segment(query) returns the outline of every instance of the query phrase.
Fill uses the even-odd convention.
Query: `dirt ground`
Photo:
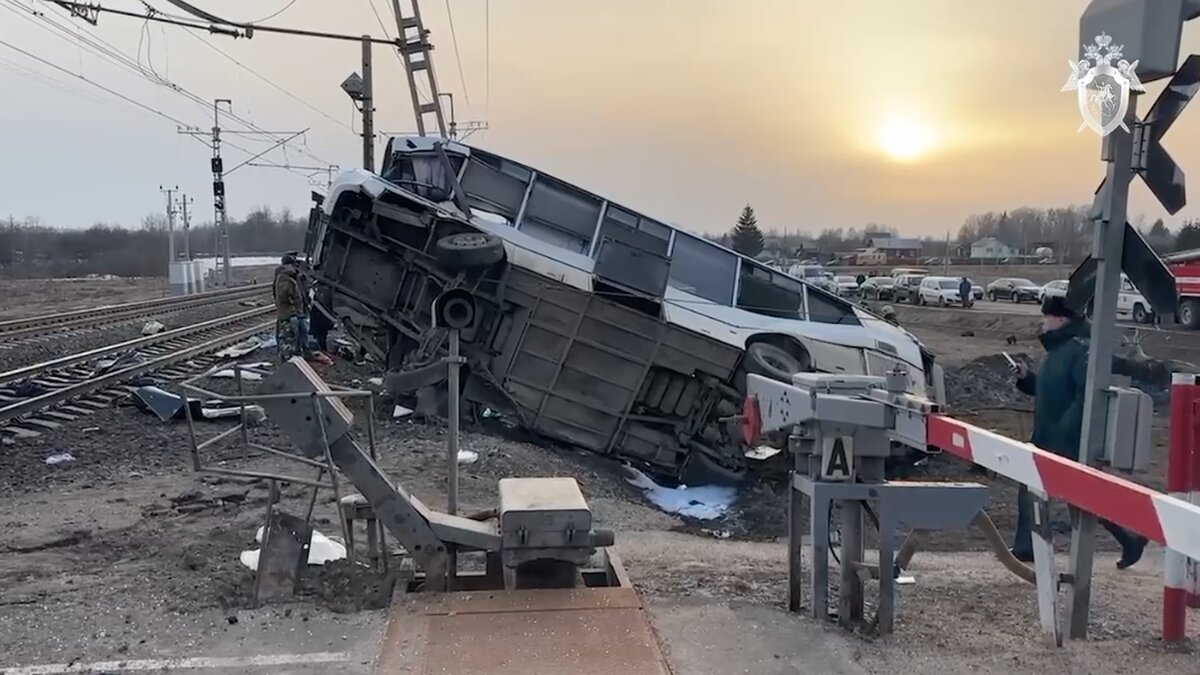
[[[163,423],[130,407],[104,411],[22,444],[0,447],[0,509],[5,535],[0,546],[0,674],[8,667],[174,657],[288,656],[315,652],[338,654],[338,664],[304,664],[249,670],[232,666],[220,672],[368,673],[387,610],[356,608],[338,589],[337,568],[313,568],[295,601],[251,608],[252,573],[238,562],[238,553],[256,547],[253,534],[264,518],[266,482],[192,473],[185,423]],[[563,475],[577,477],[600,525],[617,531],[617,550],[646,601],[656,631],[675,673],[956,673],[1195,673],[1200,624],[1194,615],[1190,643],[1169,649],[1157,639],[1161,596],[1161,550],[1151,550],[1137,567],[1118,573],[1112,543],[1100,535],[1090,640],[1058,649],[1043,646],[1039,636],[1033,590],[998,566],[976,533],[940,533],[919,552],[910,568],[918,583],[901,587],[896,635],[886,640],[852,633],[786,610],[786,509],[783,486],[766,482],[744,489],[732,513],[717,521],[690,521],[657,511],[627,482],[621,467],[600,457],[523,438],[497,421],[468,425],[461,448],[478,452],[479,461],[461,467],[463,510],[494,507],[499,477]],[[976,337],[964,338],[962,321],[913,320],[905,325],[940,352],[960,397],[959,410],[979,424],[1014,435],[1027,434],[1029,419],[1014,396],[982,410],[973,405],[972,389],[999,390],[1003,374],[994,363],[975,361],[1004,349],[1036,358],[1041,354],[1027,329],[981,317]],[[444,429],[440,423],[390,419],[381,408],[377,435],[381,466],[434,508],[444,504]],[[951,458],[935,458],[919,469],[921,475],[980,481],[992,485],[990,512],[1006,536],[1012,531],[1015,489],[1005,481],[993,481]],[[310,478],[313,470],[269,456],[248,457],[233,442],[205,455],[208,466],[281,471]],[[333,383],[360,386],[375,370],[341,362],[322,370]],[[323,492],[314,511],[316,527],[328,536],[341,537],[330,496]],[[295,483],[282,488],[285,509],[302,515],[310,492]],[[1159,451],[1146,482],[1161,486],[1165,420],[1160,420]],[[269,424],[253,431],[257,439],[280,448],[288,445]],[[50,467],[43,460],[60,449],[73,453],[75,461]],[[211,421],[198,426],[202,438],[214,435],[227,425]],[[1008,331],[1019,337],[1018,347],[1006,343]]]
[[[161,277],[127,278],[109,278],[29,279],[0,279],[0,293],[6,300],[0,308],[0,320],[23,318],[166,297],[169,293],[167,280]],[[262,282],[271,280],[272,267],[234,267],[233,272],[234,283]]]

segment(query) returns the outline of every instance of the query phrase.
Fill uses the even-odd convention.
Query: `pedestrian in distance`
[[[959,285],[959,292],[960,300],[964,308],[970,308],[973,304],[973,292],[972,285],[969,279],[964,276],[961,279]]]
[[[1062,297],[1051,296],[1045,299],[1042,306],[1043,324],[1039,339],[1047,354],[1036,374],[1019,365],[1012,366],[1018,391],[1035,397],[1033,430],[1030,442],[1037,447],[1071,460],[1078,460],[1079,456],[1087,378],[1089,323],[1068,307]],[[1032,562],[1032,499],[1027,487],[1022,484],[1018,493],[1018,516],[1012,554],[1022,562]],[[1121,556],[1117,563],[1119,569],[1128,568],[1140,560],[1148,539],[1101,518],[1100,523],[1121,545]]]

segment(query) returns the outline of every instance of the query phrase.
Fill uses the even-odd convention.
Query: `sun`
[[[894,116],[885,119],[877,134],[876,139],[880,149],[894,160],[904,162],[914,161],[927,153],[933,144],[933,133],[929,125],[914,117],[904,117]]]

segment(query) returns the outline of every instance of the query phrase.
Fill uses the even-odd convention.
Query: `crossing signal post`
[[[1080,19],[1080,43],[1087,46],[1099,35],[1107,35],[1124,47],[1123,58],[1137,65],[1136,75],[1143,82],[1175,76],[1143,122],[1136,115],[1137,96],[1131,92],[1123,127],[1114,130],[1102,140],[1102,160],[1107,163],[1106,177],[1097,191],[1092,212],[1095,228],[1093,255],[1072,274],[1067,301],[1078,310],[1091,298],[1093,306],[1086,393],[1079,458],[1081,464],[1093,465],[1105,444],[1108,421],[1108,394],[1116,333],[1115,318],[1121,272],[1125,271],[1150,301],[1159,316],[1174,316],[1177,297],[1172,276],[1127,221],[1128,188],[1135,174],[1140,175],[1166,209],[1175,214],[1184,204],[1183,174],[1158,141],[1196,91],[1196,63],[1190,59],[1179,69],[1178,60],[1182,23],[1200,15],[1200,0],[1092,0]],[[1069,583],[1065,617],[1068,637],[1076,640],[1087,637],[1097,516],[1073,507]]]

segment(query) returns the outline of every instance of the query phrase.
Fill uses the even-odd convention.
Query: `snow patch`
[[[329,562],[346,558],[346,549],[344,545],[327,537],[318,531],[313,530],[310,542],[308,561],[308,565],[322,565]],[[257,570],[260,554],[260,549],[242,551],[238,559],[243,565],[253,571]],[[254,539],[261,545],[263,539],[264,527],[259,526]]]
[[[627,482],[642,490],[645,498],[665,512],[700,520],[712,520],[724,516],[730,509],[736,496],[736,489],[732,487],[716,486],[698,486],[690,487],[682,485],[675,488],[671,488],[659,485],[642,472],[632,467],[625,467],[630,475],[626,477]]]

